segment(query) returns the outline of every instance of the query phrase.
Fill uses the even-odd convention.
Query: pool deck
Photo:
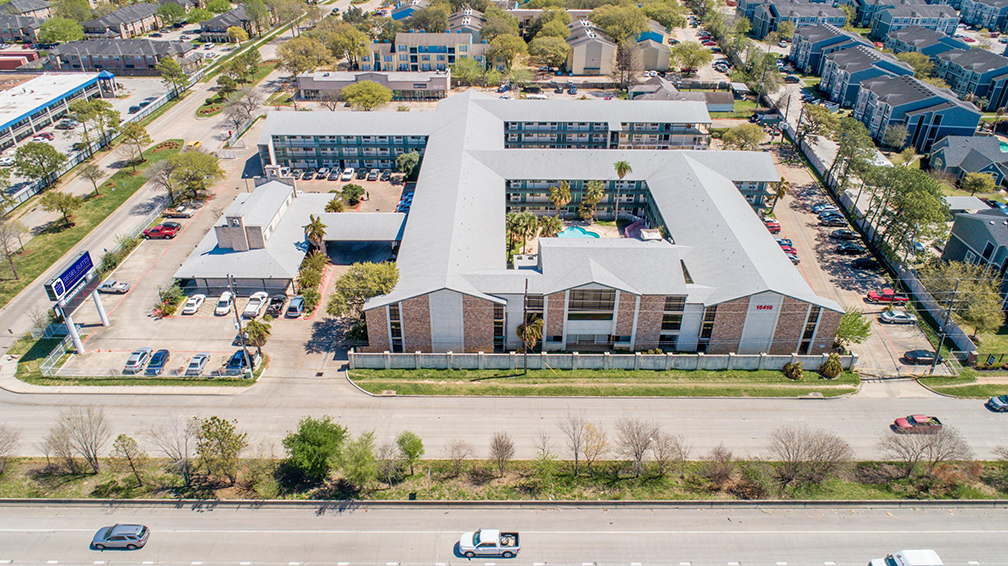
[[[575,227],[579,227],[585,230],[598,234],[600,238],[621,238],[618,229],[615,225],[602,225],[595,222],[564,220],[563,225],[564,229]],[[522,253],[533,255],[538,253],[538,236],[527,242]]]

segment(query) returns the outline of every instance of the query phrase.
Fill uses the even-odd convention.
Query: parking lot
[[[868,292],[892,286],[883,269],[854,269],[850,263],[859,255],[839,255],[835,250],[839,242],[828,235],[839,228],[822,227],[811,208],[817,204],[831,203],[824,191],[804,166],[778,164],[779,171],[791,182],[793,189],[775,206],[774,213],[783,230],[776,236],[790,239],[802,262],[796,266],[818,295],[835,300],[843,307],[854,306],[872,318],[872,335],[866,342],[851,346],[860,358],[859,367],[866,375],[886,373],[922,373],[927,370],[927,366],[909,366],[900,361],[905,351],[918,349],[932,349],[922,331],[915,325],[898,325],[882,324],[878,318],[886,305],[867,303],[864,298]]]
[[[233,50],[237,44],[231,43],[211,43],[203,44],[199,43],[200,29],[198,25],[187,24],[181,28],[167,27],[147,35],[146,37],[151,39],[167,41],[171,40],[184,41],[189,41],[193,43],[195,48],[205,57],[207,65],[211,63],[217,58]],[[206,45],[212,46],[207,50]]]
[[[319,193],[340,192],[345,185],[356,184],[364,188],[366,192],[364,197],[359,206],[352,209],[361,212],[397,212],[404,194],[412,193],[412,184],[405,188],[402,182],[402,174],[396,173],[387,181],[371,181],[355,178],[349,181],[322,179],[300,180],[296,181],[298,190]]]

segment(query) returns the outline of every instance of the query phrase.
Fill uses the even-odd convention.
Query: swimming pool
[[[601,237],[597,233],[586,230],[584,228],[575,226],[567,228],[560,232],[557,237],[562,238],[597,238]]]
[[[999,143],[999,147],[1001,152],[1008,153],[1008,143],[1004,142],[1005,141],[1000,141]]]

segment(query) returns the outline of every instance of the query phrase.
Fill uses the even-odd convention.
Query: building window
[[[402,329],[401,325],[399,303],[388,306],[392,352],[403,352]]]
[[[542,314],[544,310],[544,297],[540,294],[529,294],[526,299],[525,306],[527,313],[537,313]]]
[[[806,322],[798,354],[808,354],[811,344],[812,339],[814,336],[821,310],[819,306],[812,305],[810,309]]]
[[[712,335],[712,332],[716,315],[717,306],[705,307],[702,325],[701,324],[700,339],[702,341],[709,341]]]
[[[568,311],[613,311],[615,304],[615,290],[572,290],[569,292]]]
[[[505,305],[494,303],[494,317],[493,321],[494,337],[494,351],[499,353],[504,352],[505,344]]]

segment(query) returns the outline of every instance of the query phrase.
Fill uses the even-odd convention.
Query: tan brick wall
[[[617,313],[615,334],[618,336],[630,336],[633,331],[637,295],[630,293],[621,291],[619,300],[617,306]]]
[[[369,346],[361,349],[366,352],[378,352],[391,351],[390,337],[387,322],[387,315],[386,308],[382,307],[365,311],[365,317],[368,335]]]
[[[782,301],[781,307],[769,354],[782,355],[797,353],[809,307],[809,303],[785,296]]]
[[[646,350],[658,347],[666,297],[661,295],[643,295],[640,300],[640,304],[638,309],[637,324],[634,346],[635,350]]]
[[[820,314],[820,319],[816,334],[810,347],[809,354],[822,354],[830,351],[834,342],[839,324],[844,313],[828,310],[823,310]]]
[[[713,326],[711,339],[708,348],[708,353],[719,354],[737,352],[747,313],[749,297],[745,297],[717,305],[717,310]]]
[[[400,313],[402,321],[402,325],[404,352],[413,352],[417,351],[432,352],[431,322],[429,298],[428,294],[405,300],[400,302]]]
[[[464,352],[494,352],[493,337],[493,327],[494,305],[491,301],[467,295],[462,295],[463,319],[464,345]]]
[[[546,297],[547,303],[546,307],[547,309],[547,328],[544,337],[553,336],[562,336],[565,319],[564,313],[565,311],[565,292],[551,294]]]

